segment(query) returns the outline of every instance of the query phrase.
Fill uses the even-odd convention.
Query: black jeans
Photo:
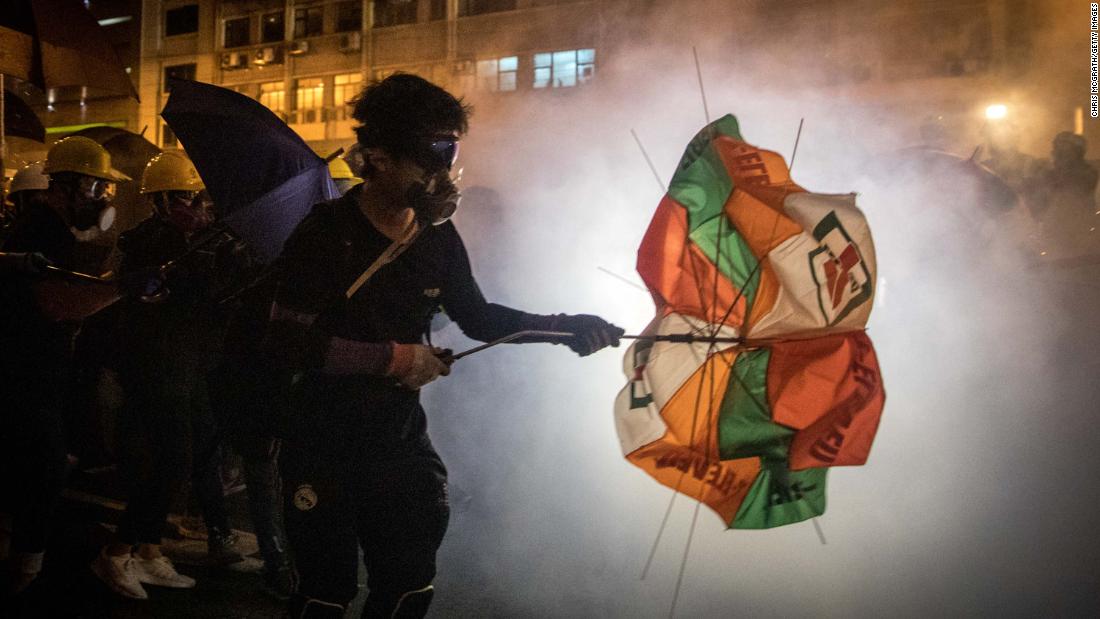
[[[121,464],[129,489],[127,507],[118,529],[118,541],[131,544],[159,544],[173,500],[180,495],[183,484],[190,476],[207,526],[228,530],[228,524],[218,467],[220,460],[218,432],[206,398],[205,382],[198,373],[152,375],[139,371],[120,373],[126,397],[121,428],[129,437]],[[136,439],[143,439],[143,444],[134,445]]]
[[[286,442],[279,459],[284,485],[286,529],[299,579],[296,595],[346,606],[357,594],[358,548],[362,548],[368,574],[369,596],[364,614],[389,616],[404,594],[430,586],[436,572],[435,555],[446,531],[450,511],[447,496],[445,467],[429,443],[410,454],[386,460],[325,458],[314,450]]]

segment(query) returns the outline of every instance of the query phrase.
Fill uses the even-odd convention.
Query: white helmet
[[[49,180],[48,176],[44,174],[44,161],[36,161],[25,166],[16,173],[11,182],[9,191],[9,195],[22,191],[31,190],[46,190],[49,186]]]

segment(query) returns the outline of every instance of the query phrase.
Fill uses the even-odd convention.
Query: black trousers
[[[228,521],[218,468],[220,460],[219,433],[207,400],[203,374],[196,372],[167,373],[131,370],[120,374],[126,398],[120,430],[128,436],[121,466],[129,490],[127,506],[116,535],[120,542],[131,544],[159,544],[174,500],[180,497],[183,486],[190,476],[207,526],[228,530]]]
[[[299,579],[296,595],[345,606],[357,595],[358,548],[362,548],[368,574],[369,595],[363,616],[390,616],[404,594],[428,587],[436,573],[435,557],[447,527],[450,511],[447,495],[445,466],[429,443],[410,454],[385,460],[324,457],[316,451],[287,441],[279,457],[284,486],[286,529]]]

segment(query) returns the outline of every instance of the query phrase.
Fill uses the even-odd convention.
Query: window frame
[[[295,8],[293,28],[293,40],[299,40],[324,35],[324,9],[325,5],[318,4]],[[317,29],[314,33],[310,31],[310,26],[313,22],[311,16],[317,14],[316,23]],[[299,23],[303,23],[302,33],[299,35]]]
[[[221,30],[222,40],[222,49],[236,49],[252,45],[252,36],[251,17],[247,15],[226,18],[224,17]],[[245,42],[233,45],[229,45],[229,27],[231,23],[239,23],[243,21],[246,25],[245,31]]]
[[[164,37],[168,38],[183,37],[197,34],[199,30],[199,21],[200,8],[198,3],[193,3],[166,8],[164,12]],[[189,9],[193,8],[195,13],[194,19],[195,29],[190,31],[171,33],[169,31],[169,17],[171,13]]]

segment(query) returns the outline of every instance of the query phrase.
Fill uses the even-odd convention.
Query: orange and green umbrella
[[[875,352],[864,330],[874,298],[876,264],[869,228],[852,195],[811,194],[793,182],[781,155],[745,143],[735,117],[728,115],[706,126],[688,145],[639,249],[637,268],[656,302],[656,317],[626,354],[623,367],[629,381],[616,401],[616,424],[624,456],[661,483],[708,505],[732,528],[768,528],[805,520],[824,513],[827,467],[864,464],[875,436],[885,397]]]

